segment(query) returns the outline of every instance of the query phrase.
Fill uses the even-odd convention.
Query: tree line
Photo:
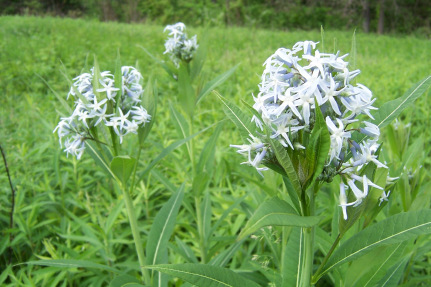
[[[177,21],[185,21],[189,25],[222,25],[249,26],[262,28],[283,29],[317,29],[321,26],[327,29],[346,29],[359,28],[365,32],[388,33],[418,33],[430,36],[431,32],[430,24],[431,4],[430,0],[197,0],[77,0],[0,0],[0,13],[4,15],[10,14],[31,15],[46,15],[76,18],[80,17],[98,19],[102,21],[137,22],[147,22],[161,24],[168,24]]]

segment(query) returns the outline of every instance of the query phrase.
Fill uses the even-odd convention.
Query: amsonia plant
[[[251,217],[238,238],[240,242],[247,236],[267,226],[282,226],[281,253],[273,255],[282,261],[277,266],[278,274],[264,268],[260,270],[273,286],[310,286],[315,284],[327,273],[343,282],[342,273],[331,271],[345,263],[362,258],[374,249],[387,256],[370,264],[376,269],[363,269],[373,273],[364,284],[372,286],[400,279],[392,271],[401,267],[410,255],[405,241],[430,232],[431,220],[431,210],[418,210],[393,215],[372,224],[389,199],[397,178],[389,176],[387,163],[378,159],[382,147],[379,143],[380,129],[392,121],[431,85],[431,75],[416,85],[403,96],[382,105],[378,110],[374,105],[375,99],[371,91],[363,84],[353,84],[360,71],[356,70],[351,71],[345,55],[322,53],[316,48],[318,43],[310,41],[297,42],[291,49],[280,48],[265,61],[258,95],[254,99],[254,105],[244,104],[250,112],[251,116],[222,96],[218,95],[228,116],[237,126],[246,143],[231,145],[247,159],[242,163],[254,167],[262,177],[270,169],[282,175],[285,186],[278,195],[262,203]],[[152,269],[178,277],[198,286],[245,286],[249,284],[244,277],[231,275],[233,271],[200,264],[151,265]],[[338,197],[342,216],[333,218],[333,237],[328,236],[318,225],[321,219],[316,212],[315,200],[325,183],[330,182],[337,177],[340,183]],[[316,246],[326,246],[318,249],[325,254],[316,259]],[[349,232],[347,240],[342,240],[352,226],[356,226],[356,232]],[[359,268],[356,263],[351,268]],[[325,242],[316,243],[317,239]]]

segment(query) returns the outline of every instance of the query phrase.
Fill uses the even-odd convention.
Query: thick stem
[[[314,250],[314,227],[302,227],[303,237],[303,244],[304,248],[303,255],[303,261],[301,269],[300,280],[300,287],[311,287],[311,279],[313,272]],[[303,191],[303,195],[301,201],[302,216],[310,216],[314,215],[314,200],[315,192],[314,190],[311,192],[309,192],[309,200],[307,205],[307,196],[305,195],[306,191]]]
[[[129,221],[131,227],[132,233],[134,240],[139,262],[142,275],[142,280],[146,283],[150,283],[150,277],[148,272],[145,268],[146,263],[145,262],[145,257],[143,247],[140,236],[138,227],[137,220],[134,210],[133,203],[130,195],[127,191],[125,187],[120,184],[121,189],[125,200]]]
[[[304,252],[302,269],[301,270],[300,286],[303,287],[309,287],[311,283],[311,279],[312,273],[314,252],[313,243],[313,234],[314,230],[311,226],[311,228],[303,228]]]

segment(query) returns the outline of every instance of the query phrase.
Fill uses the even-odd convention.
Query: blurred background
[[[143,22],[163,25],[186,19],[189,25],[232,26],[240,26],[277,29],[285,30],[290,29],[318,29],[321,25],[326,29],[333,29],[342,30],[356,28],[364,32],[407,34],[416,34],[427,37],[431,36],[430,20],[431,12],[431,5],[430,0],[202,0],[198,1],[192,0],[56,0],[0,0],[0,14],[5,15],[24,15],[51,16],[92,19],[103,21],[134,22]]]

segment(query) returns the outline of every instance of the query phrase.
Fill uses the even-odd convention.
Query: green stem
[[[332,245],[330,249],[323,260],[318,269],[315,273],[312,278],[312,283],[315,284],[320,278],[322,276],[321,273],[324,267],[335,249],[341,239],[341,234],[338,234],[337,238],[336,239]]]
[[[199,246],[201,254],[201,260],[204,265],[207,261],[206,247],[205,240],[205,236],[203,227],[202,214],[201,202],[199,196],[195,195],[195,202],[196,210],[199,239]]]
[[[189,142],[189,154],[191,162],[192,168],[192,175],[195,176],[195,168],[194,151],[194,143],[193,145],[194,140],[192,137]],[[192,115],[189,119],[189,131],[190,131],[188,136],[193,134],[194,129],[193,128],[193,117]]]
[[[301,287],[307,287],[311,286],[311,281],[313,262],[313,257],[314,253],[313,246],[313,233],[314,229],[312,227],[310,228],[302,228],[304,236],[303,235],[304,245],[304,251],[303,262],[301,271],[300,284]]]
[[[125,187],[120,184],[121,189],[125,200],[129,221],[131,227],[132,233],[134,240],[137,254],[142,275],[142,280],[146,283],[150,283],[150,277],[147,269],[145,269],[145,257],[143,247],[141,240],[137,223],[137,219],[135,214],[132,200],[130,195],[127,191]]]
[[[311,279],[313,272],[314,250],[314,227],[302,227],[303,237],[303,244],[304,248],[303,255],[303,260],[301,268],[300,282],[299,286],[304,287],[311,287]],[[309,193],[309,201],[307,205],[306,196],[306,191],[301,192],[303,195],[301,199],[301,209],[303,213],[302,216],[310,216],[314,215],[314,198],[315,194],[314,190]]]
[[[139,147],[136,160],[134,167],[134,168],[132,176],[132,182],[130,186],[129,193],[130,194],[132,194],[135,186],[136,174],[136,173],[140,158],[142,149],[142,146],[139,146]]]

